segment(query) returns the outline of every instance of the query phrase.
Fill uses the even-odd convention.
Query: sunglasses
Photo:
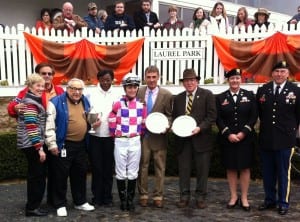
[[[79,92],[83,91],[83,88],[79,88],[68,86],[69,89],[73,91],[79,91]]]
[[[51,76],[55,74],[51,72],[42,72],[41,75],[45,76],[46,75]]]

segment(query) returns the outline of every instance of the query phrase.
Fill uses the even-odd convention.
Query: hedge
[[[16,148],[16,133],[4,133],[0,135],[0,142],[1,146],[0,153],[0,181],[2,180],[24,178],[26,177],[27,167],[27,163],[24,155],[21,151]],[[213,129],[213,135],[215,139],[214,143],[214,147],[211,160],[210,173],[210,177],[221,178],[225,178],[226,172],[221,164],[220,157],[220,149],[218,145],[217,136],[217,130],[215,126]],[[174,146],[173,134],[168,134],[169,140],[167,157],[166,174],[168,176],[178,176],[178,168],[176,155],[173,148]],[[261,173],[257,149],[255,149],[255,162],[254,166],[251,170],[251,175],[253,179],[261,178]],[[153,174],[153,161],[150,165],[150,174]],[[292,177],[300,177],[292,170]],[[193,171],[193,175],[195,175],[194,170]]]

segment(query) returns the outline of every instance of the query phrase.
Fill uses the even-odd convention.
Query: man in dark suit
[[[134,20],[137,31],[138,29],[142,29],[146,26],[150,27],[155,29],[160,28],[161,25],[160,24],[156,13],[151,11],[151,5],[152,1],[150,0],[141,0],[141,10],[134,13]]]
[[[211,127],[215,122],[217,114],[214,95],[208,90],[198,87],[199,78],[193,69],[186,69],[183,73],[183,79],[182,80],[185,91],[177,95],[174,99],[172,116],[173,120],[182,115],[189,115],[195,119],[197,126],[192,132],[192,136],[186,137],[175,136],[175,142],[178,153],[178,158],[180,193],[180,201],[176,204],[180,208],[187,207],[190,199],[190,178],[192,166],[191,165],[193,157],[196,165],[196,189],[195,193],[196,197],[196,206],[200,209],[206,208],[205,198],[207,193],[207,182],[209,170],[211,151],[213,147],[213,141],[211,137]],[[192,103],[191,109],[187,108],[191,97]]]
[[[155,180],[155,185],[153,193],[153,200],[154,206],[159,208],[163,207],[163,197],[164,183],[166,162],[167,148],[167,134],[166,136],[167,128],[166,131],[160,134],[155,134],[148,131],[142,140],[142,152],[138,182],[138,186],[140,197],[140,206],[146,207],[148,204],[149,195],[148,190],[148,175],[149,165],[151,154],[153,157],[154,162]],[[168,90],[162,88],[157,85],[160,77],[159,71],[156,66],[149,66],[145,71],[145,79],[147,86],[141,87],[139,90],[137,97],[141,100],[146,102],[148,115],[154,112],[158,112],[163,114],[171,121],[172,108],[173,96]]]
[[[296,130],[299,123],[300,113],[300,88],[288,81],[289,73],[288,65],[285,61],[281,61],[274,66],[272,70],[272,81],[259,88],[257,92],[257,102],[259,110],[260,126],[259,143],[261,154],[262,168],[265,196],[264,202],[259,208],[259,210],[263,210],[275,208],[278,206],[278,212],[280,215],[284,215],[288,212],[289,204],[291,158],[296,141]],[[276,181],[278,184],[278,196],[276,199]]]

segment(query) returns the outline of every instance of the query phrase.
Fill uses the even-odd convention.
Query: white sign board
[[[172,49],[153,49],[151,50],[152,60],[179,60],[198,59],[204,59],[205,57],[205,48],[174,48]]]

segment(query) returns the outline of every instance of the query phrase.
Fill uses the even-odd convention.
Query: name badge
[[[67,156],[67,152],[65,148],[64,147],[61,151],[61,157],[65,158]]]

